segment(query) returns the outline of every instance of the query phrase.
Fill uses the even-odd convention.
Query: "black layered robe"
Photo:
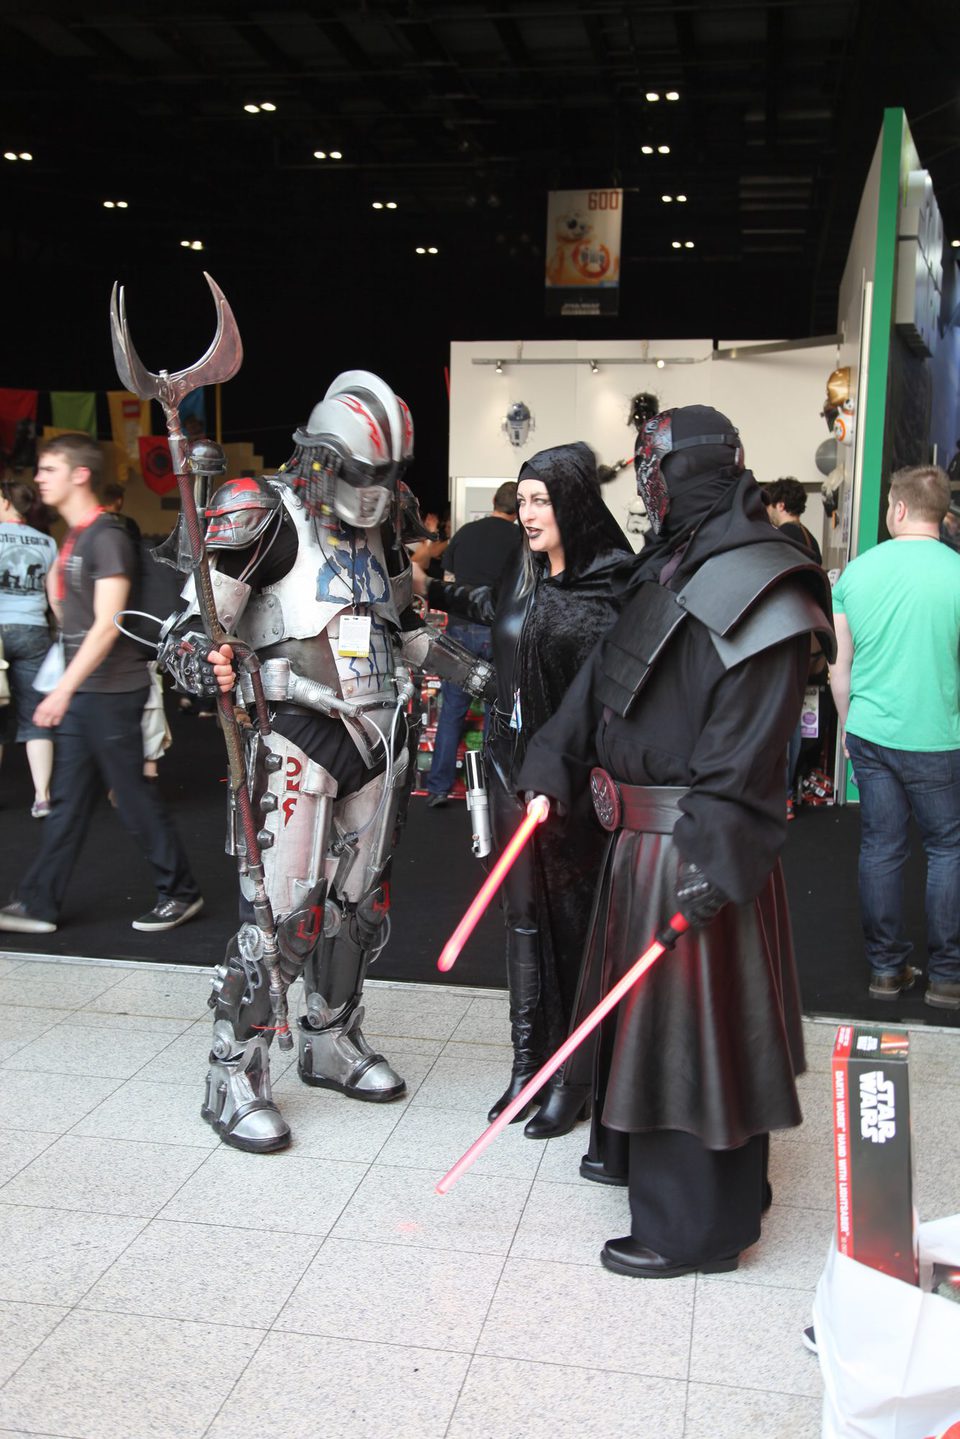
[[[518,788],[550,794],[573,812],[588,786],[590,769],[600,765],[622,784],[681,787],[680,814],[671,835],[619,830],[607,851],[586,951],[579,1016],[620,978],[676,909],[675,882],[680,860],[693,861],[731,900],[706,928],[683,935],[623,1000],[603,1026],[596,1069],[595,1122],[617,1132],[676,1130],[696,1136],[707,1149],[737,1148],[753,1136],[802,1122],[794,1078],[804,1066],[798,989],[779,856],[786,832],[783,758],[801,709],[811,644],[807,633],[780,642],[725,670],[706,626],[689,615],[664,648],[627,718],[604,709],[595,694],[605,656],[598,645],[555,716],[533,738],[516,780]],[[624,607],[620,628],[645,598],[642,585]],[[776,537],[775,531],[741,525],[749,541]],[[678,586],[698,567],[695,552],[673,582]]]

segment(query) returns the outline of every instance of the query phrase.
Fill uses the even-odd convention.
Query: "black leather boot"
[[[544,1061],[535,1035],[540,997],[540,957],[537,931],[528,929],[507,929],[507,970],[510,998],[511,1035],[514,1053],[510,1084],[487,1114],[491,1123],[517,1095]],[[527,1105],[515,1116],[512,1123],[519,1122],[529,1114],[531,1106]]]
[[[546,1139],[561,1136],[571,1131],[575,1124],[588,1116],[590,1107],[590,1091],[587,1085],[566,1085],[562,1080],[558,1083],[552,1080],[545,1091],[545,1097],[538,1112],[526,1125],[524,1131],[525,1136],[532,1139]]]

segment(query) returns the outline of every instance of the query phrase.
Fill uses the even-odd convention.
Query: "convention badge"
[[[338,656],[354,658],[368,658],[370,653],[371,629],[371,618],[367,616],[341,614],[339,623],[338,646]]]
[[[509,724],[510,729],[518,731],[522,730],[522,724],[520,700],[520,693],[518,688],[515,692],[514,702]]]

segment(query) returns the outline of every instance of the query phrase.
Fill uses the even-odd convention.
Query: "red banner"
[[[155,493],[162,496],[175,490],[178,484],[173,468],[168,439],[163,436],[140,436],[139,442],[140,467],[145,484]]]

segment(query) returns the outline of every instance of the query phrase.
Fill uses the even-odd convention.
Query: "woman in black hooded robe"
[[[486,719],[484,753],[495,845],[500,850],[525,815],[514,782],[532,735],[552,716],[591,649],[616,619],[613,573],[633,551],[601,499],[593,451],[578,442],[541,451],[522,467],[518,480],[519,518],[525,543],[494,589],[433,582],[425,589],[429,605],[491,626],[498,695]],[[493,1120],[566,1035],[573,1009],[584,940],[606,837],[587,805],[581,821],[563,837],[538,828],[507,878],[502,889],[513,1057],[511,1083],[489,1111]],[[527,1137],[544,1138],[568,1132],[582,1112],[589,1094],[587,1085],[565,1085],[560,1075],[540,1099],[540,1110],[525,1126]]]

